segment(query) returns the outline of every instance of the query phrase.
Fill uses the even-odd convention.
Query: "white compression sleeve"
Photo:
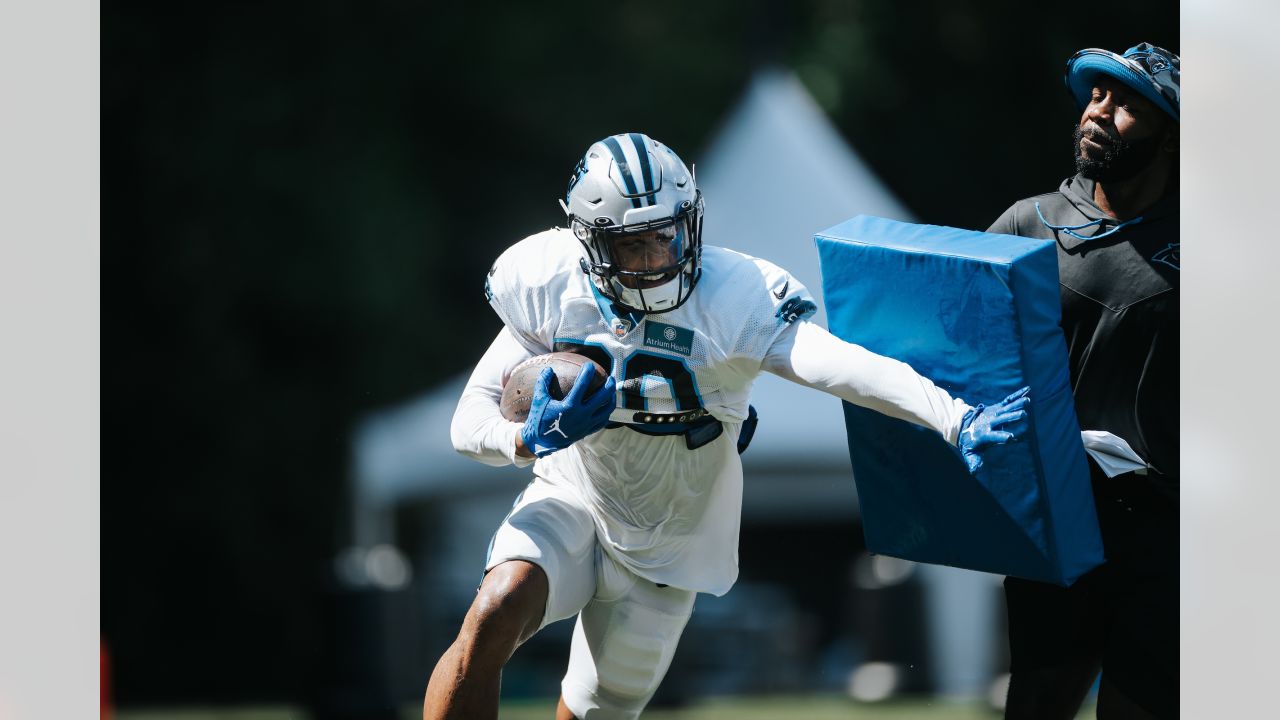
[[[952,445],[957,441],[961,420],[971,407],[917,373],[906,363],[873,353],[860,346],[842,341],[817,324],[803,320],[792,324],[779,336],[764,359],[764,369],[788,380],[829,393],[854,404],[937,431]]]
[[[459,401],[451,423],[451,440],[457,451],[483,463],[496,466],[511,464],[522,467],[532,464],[534,459],[516,455],[516,439],[522,427],[520,423],[509,421],[502,417],[499,407],[503,386],[515,366],[532,355],[505,326],[498,334],[474,369]]]

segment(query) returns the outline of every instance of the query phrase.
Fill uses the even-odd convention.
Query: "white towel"
[[[1128,472],[1146,475],[1149,464],[1137,454],[1125,440],[1109,432],[1104,431],[1084,430],[1081,435],[1085,450],[1099,465],[1109,478]]]

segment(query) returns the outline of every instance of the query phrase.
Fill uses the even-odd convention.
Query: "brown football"
[[[528,415],[533,397],[534,386],[543,369],[549,366],[555,374],[555,381],[551,386],[551,393],[554,399],[562,399],[573,386],[584,365],[590,361],[586,356],[567,352],[555,352],[530,358],[514,368],[504,387],[499,407],[504,418],[517,422],[524,422]],[[595,369],[594,376],[588,386],[588,393],[593,392],[604,384],[606,377],[598,364],[592,363]]]

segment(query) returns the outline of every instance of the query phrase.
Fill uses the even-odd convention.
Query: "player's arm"
[[[820,326],[806,320],[800,320],[791,324],[774,342],[764,359],[764,369],[788,380],[829,393],[854,404],[937,431],[954,445],[959,437],[962,422],[971,407],[917,373],[906,363],[871,352],[859,346],[839,339]]]
[[[457,451],[483,463],[496,466],[512,464],[523,467],[533,463],[533,455],[519,452],[523,445],[521,437],[522,424],[509,421],[502,417],[499,405],[505,380],[517,365],[536,354],[523,346],[505,326],[498,334],[476,366],[461,396],[451,423],[451,440]]]
[[[1026,408],[1030,401],[1026,387],[989,406],[970,406],[917,373],[906,363],[873,353],[857,345],[840,340],[821,327],[806,320],[800,320],[790,325],[776,340],[764,360],[765,369],[791,381],[829,393],[849,402],[937,431],[951,444],[958,447],[971,471],[976,471],[982,462],[981,455],[985,448],[1014,440],[1026,431]]]

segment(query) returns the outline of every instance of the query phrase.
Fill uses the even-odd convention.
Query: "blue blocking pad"
[[[872,552],[908,559],[1068,585],[1104,559],[1086,462],[1070,390],[1065,342],[1061,329],[1056,247],[1046,241],[860,216],[816,234],[829,326],[835,336],[903,362],[970,405],[995,403],[1024,385],[1031,388],[1030,424],[1026,440],[987,449],[979,473],[971,476],[957,449],[935,432],[845,402],[844,406],[849,446],[868,548]]]

